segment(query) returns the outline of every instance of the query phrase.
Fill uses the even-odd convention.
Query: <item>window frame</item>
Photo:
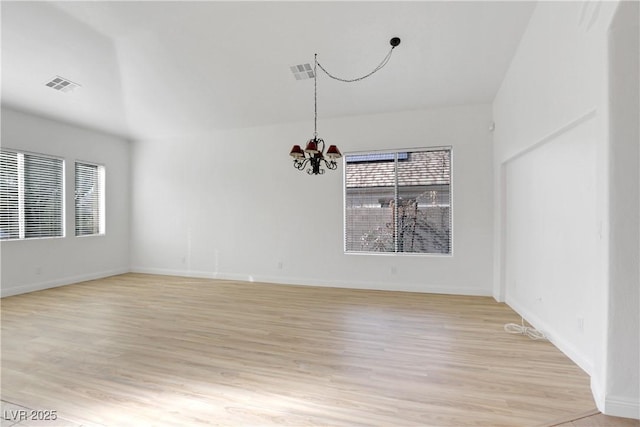
[[[19,192],[18,197],[18,237],[10,238],[0,238],[0,242],[17,241],[26,241],[48,239],[56,239],[65,238],[67,230],[66,223],[66,177],[67,167],[65,158],[60,156],[7,147],[0,147],[0,151],[11,152],[23,156],[22,162],[18,162],[16,170],[17,174]],[[29,237],[26,236],[26,210],[25,183],[26,179],[25,174],[24,159],[24,155],[36,156],[61,161],[60,213],[60,235]]]
[[[454,194],[454,153],[453,146],[449,145],[447,146],[438,146],[386,149],[344,152],[342,166],[343,174],[342,186],[343,194],[343,207],[342,212],[343,228],[342,232],[343,246],[343,251],[344,255],[367,256],[416,257],[454,257],[454,239],[454,217],[455,211],[453,206]],[[381,155],[387,154],[420,152],[431,151],[442,151],[444,150],[449,151],[449,189],[450,245],[448,253],[410,252],[370,251],[359,251],[347,250],[347,157],[352,156]]]
[[[74,159],[74,172],[73,176],[74,190],[73,199],[74,221],[74,237],[78,238],[93,237],[100,237],[106,235],[106,168],[104,164],[78,159]],[[76,196],[77,186],[77,172],[76,168],[78,164],[97,167],[98,177],[98,184],[100,188],[99,203],[99,217],[98,232],[89,234],[79,234],[77,229],[78,223],[77,208],[76,204],[77,200]]]

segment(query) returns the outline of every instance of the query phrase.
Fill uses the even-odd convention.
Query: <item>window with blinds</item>
[[[448,254],[452,253],[451,222],[451,148],[439,148],[394,152],[355,154],[345,156],[345,252]]]
[[[18,153],[6,150],[0,150],[0,239],[16,239],[20,238],[20,222],[21,203],[20,190],[21,186],[18,177]]]
[[[52,237],[60,237],[64,235],[64,160],[38,154],[27,153],[5,149],[0,149],[0,240]]]
[[[99,165],[79,162],[75,162],[75,230],[76,236],[83,236],[104,234],[105,230],[104,199],[104,167]]]

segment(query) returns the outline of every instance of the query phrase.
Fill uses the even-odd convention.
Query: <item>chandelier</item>
[[[290,155],[293,159],[293,164],[295,168],[302,171],[306,169],[307,173],[311,175],[317,175],[326,173],[323,166],[329,170],[333,170],[337,169],[337,159],[341,158],[342,154],[336,145],[329,145],[325,153],[325,143],[323,139],[318,137],[317,126],[317,69],[320,68],[326,75],[335,80],[347,83],[351,83],[365,79],[381,69],[387,64],[392,54],[394,48],[399,45],[401,40],[397,37],[393,37],[390,41],[391,48],[389,52],[382,61],[374,70],[363,76],[352,79],[345,79],[337,77],[328,72],[317,60],[317,54],[314,55],[314,66],[313,70],[314,86],[314,127],[313,138],[307,142],[304,150],[298,145],[294,145],[290,151]]]

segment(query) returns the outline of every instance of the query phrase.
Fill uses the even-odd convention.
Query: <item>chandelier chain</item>
[[[352,79],[346,79],[335,76],[327,71],[317,60],[317,53],[316,55],[315,64],[326,74],[331,78],[339,81],[348,83],[360,81],[367,78],[375,73],[384,67],[389,61],[391,57],[394,47],[392,47],[388,53],[378,66],[375,67],[372,71],[367,74],[363,76]],[[314,68],[314,76],[316,75],[315,70],[315,65]]]
[[[317,67],[318,63],[317,58],[317,54],[314,54],[314,135],[314,139],[317,139],[317,134],[318,136],[317,129]]]

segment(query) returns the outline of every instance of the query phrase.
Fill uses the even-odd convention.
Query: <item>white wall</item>
[[[505,179],[506,235],[505,250],[507,262],[505,266],[506,302],[539,328],[546,331],[554,341],[560,342],[563,350],[587,372],[592,372],[594,345],[598,340],[594,326],[600,322],[596,309],[597,245],[598,245],[595,183],[596,171],[596,146],[592,119],[580,125],[560,134],[552,140],[505,163]]]
[[[492,288],[492,212],[490,106],[480,105],[379,115],[319,120],[319,135],[329,143],[336,144],[345,152],[354,151],[451,145],[453,149],[453,256],[345,255],[343,249],[343,167],[320,176],[310,176],[293,168],[288,152],[293,144],[303,144],[312,134],[312,122],[218,132],[212,134],[164,140],[135,141],[132,152],[133,213],[132,224],[132,270],[141,272],[343,287],[489,295]]]
[[[639,367],[631,341],[622,342],[624,333],[616,335],[611,329],[613,316],[612,295],[634,306],[634,310],[623,310],[624,323],[615,323],[637,335],[637,292],[628,293],[629,287],[639,285],[628,271],[637,269],[632,256],[625,259],[622,277],[611,277],[612,258],[619,251],[609,233],[615,228],[618,205],[610,190],[614,177],[610,163],[613,154],[610,139],[609,82],[617,79],[616,70],[609,69],[608,31],[618,4],[614,2],[539,2],[493,105],[496,128],[494,135],[494,213],[494,297],[504,300],[537,327],[543,329],[555,344],[591,375],[594,397],[599,409],[614,415],[638,416],[638,394],[633,388],[622,388],[614,395],[611,386],[612,370],[636,379]],[[638,194],[637,177],[631,173],[631,181],[624,188]],[[630,139],[625,139],[626,153],[637,160],[637,150],[628,150]],[[618,289],[614,280],[621,280],[628,284]],[[624,215],[633,214],[633,209],[623,208]],[[625,55],[631,54],[621,45]],[[637,228],[637,209],[634,220]]]
[[[607,348],[607,374],[605,410],[640,418],[640,273],[638,269],[640,265],[640,160],[640,98],[640,2],[622,2],[617,11],[609,33],[609,53],[610,81],[609,85],[610,119],[610,219],[609,320],[607,330],[609,344]],[[635,366],[635,370],[626,367]]]
[[[62,238],[36,239],[0,242],[1,258],[1,296],[12,295],[125,272],[129,271],[129,218],[130,212],[129,195],[129,143],[122,139],[5,108],[2,108],[2,147],[52,155],[65,158],[65,220],[66,236]],[[74,163],[76,159],[105,165],[106,175],[106,236],[74,237]]]

